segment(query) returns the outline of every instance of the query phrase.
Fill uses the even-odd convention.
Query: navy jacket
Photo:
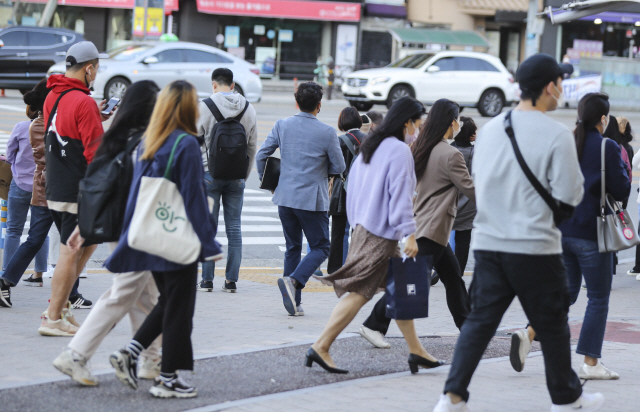
[[[584,151],[580,163],[582,173],[584,177],[584,197],[581,203],[577,206],[574,216],[559,226],[563,236],[578,238],[597,241],[597,218],[600,214],[601,170],[601,146],[603,138],[595,128],[587,132],[584,147]],[[608,140],[606,146],[605,169],[606,182],[605,183],[606,191],[613,196],[616,201],[623,201],[629,197],[631,186],[624,161],[622,160],[620,147],[614,140]]]
[[[214,239],[218,228],[210,215],[204,181],[204,171],[201,160],[200,144],[195,136],[188,135],[180,142],[175,153],[171,179],[177,186],[184,200],[187,216],[202,244],[200,261],[222,253],[220,246]],[[127,242],[129,228],[136,204],[142,176],[155,177],[163,177],[172,148],[178,136],[186,132],[176,129],[167,139],[161,148],[157,151],[153,160],[139,160],[136,164],[132,183],[127,204],[123,229],[118,245],[105,264],[108,270],[115,273],[149,270],[154,271],[173,271],[181,269],[185,266],[130,248]],[[141,143],[137,157],[142,155],[143,147]]]

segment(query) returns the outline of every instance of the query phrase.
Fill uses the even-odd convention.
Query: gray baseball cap
[[[88,41],[82,41],[71,46],[67,52],[66,59],[66,66],[69,67],[73,65],[90,61],[96,59],[105,59],[110,57],[107,53],[99,53],[96,47],[92,42]]]

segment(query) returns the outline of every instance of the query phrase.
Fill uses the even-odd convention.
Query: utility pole
[[[57,5],[57,0],[48,0],[39,22],[38,21],[38,26],[43,27],[49,26],[51,20],[55,12]]]
[[[527,58],[539,52],[538,19],[537,15],[539,2],[538,0],[529,0],[529,5],[527,17],[526,33],[525,50],[525,58]]]

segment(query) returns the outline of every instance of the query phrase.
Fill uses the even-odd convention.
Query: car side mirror
[[[0,42],[0,48],[4,46],[4,43],[1,39]]]
[[[436,73],[440,71],[440,68],[438,66],[432,65],[427,70],[428,73]]]
[[[159,61],[157,57],[153,56],[150,56],[146,58],[141,62],[144,64],[154,64],[159,63]]]

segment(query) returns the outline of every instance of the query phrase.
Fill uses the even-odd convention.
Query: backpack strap
[[[340,135],[339,138],[344,142],[348,149],[354,157],[356,156],[355,149],[355,147],[348,137],[345,135]]]
[[[237,116],[235,118],[239,123],[240,121],[247,110],[249,106],[249,102],[247,100],[244,108],[242,112]]]
[[[207,106],[215,118],[217,122],[221,122],[225,119],[211,98],[207,98],[202,101],[207,105]]]
[[[72,91],[80,91],[85,92],[81,89],[75,88],[62,92],[56,101],[50,113],[49,112],[49,117],[47,120],[47,122],[45,130],[45,135],[49,131],[53,117],[56,114],[59,103],[63,96]]]

